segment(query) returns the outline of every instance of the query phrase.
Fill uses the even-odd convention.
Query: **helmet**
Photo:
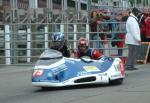
[[[84,38],[81,37],[78,41],[78,46],[84,46],[88,47],[89,46],[89,42],[88,39]]]
[[[64,41],[64,34],[60,32],[56,32],[52,34],[52,41]]]
[[[54,33],[53,33],[51,38],[52,40],[53,47],[58,50],[59,50],[64,46],[65,42],[64,34],[60,32],[56,32]]]

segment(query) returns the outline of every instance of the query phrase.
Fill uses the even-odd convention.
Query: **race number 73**
[[[34,76],[42,76],[44,72],[44,70],[34,70],[33,75]]]

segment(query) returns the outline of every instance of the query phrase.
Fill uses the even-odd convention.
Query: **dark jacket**
[[[62,48],[59,49],[54,46],[51,47],[51,49],[57,50],[61,52],[62,53],[64,57],[70,57],[70,52],[66,44],[64,44]]]

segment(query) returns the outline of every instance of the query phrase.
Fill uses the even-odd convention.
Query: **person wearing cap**
[[[138,19],[137,17],[139,13],[139,10],[137,8],[133,8],[132,11],[129,16],[126,23],[126,33],[127,31],[125,39],[125,44],[127,44],[128,48],[128,53],[127,60],[125,65],[125,69],[128,70],[135,70],[138,68],[135,68],[136,58],[137,49],[138,47],[141,43],[140,28],[138,23]]]
[[[96,60],[100,59],[100,58],[103,54],[98,51],[97,49],[93,48],[89,48],[89,40],[85,38],[82,37],[78,40],[77,47],[76,49],[73,49],[71,56],[73,58],[79,58],[83,56],[87,56],[91,58],[91,59],[95,59]]]

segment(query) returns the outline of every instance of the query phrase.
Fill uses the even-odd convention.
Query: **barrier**
[[[108,56],[113,56],[110,54],[117,54],[118,47],[113,47],[110,45],[111,41],[110,37],[107,39],[103,40],[99,38],[99,34],[104,34],[105,36],[109,36],[116,33],[119,33],[119,31],[108,31],[102,32],[98,30],[94,32],[91,32],[90,23],[90,12],[94,9],[95,5],[93,5],[94,7],[92,8],[90,1],[91,0],[87,0],[87,8],[83,10],[79,9],[80,5],[78,4],[80,1],[81,0],[77,0],[78,2],[75,2],[75,9],[67,9],[66,7],[68,2],[65,0],[62,1],[62,10],[58,9],[53,10],[52,2],[54,1],[50,0],[47,0],[47,8],[39,8],[37,4],[37,1],[31,0],[29,0],[29,8],[19,10],[19,8],[15,9],[13,9],[17,7],[17,3],[13,5],[15,1],[13,0],[11,3],[10,7],[13,7],[8,9],[8,12],[5,12],[6,17],[2,26],[5,26],[5,37],[4,41],[5,45],[0,48],[0,64],[12,65],[14,64],[18,65],[22,63],[25,64],[35,63],[35,62],[40,55],[40,53],[51,46],[51,41],[50,37],[53,32],[60,31],[64,33],[65,34],[65,38],[68,40],[70,49],[76,48],[76,45],[78,38],[82,36],[87,38],[96,45],[90,45],[90,47],[94,47],[98,49],[103,51],[104,54]],[[103,24],[113,24],[117,22],[115,22],[109,21],[100,22]],[[22,38],[23,36],[23,39],[18,39],[17,37],[21,34],[22,34],[25,33],[25,35],[20,37]],[[92,40],[90,36],[93,34],[97,34],[95,38],[93,39]],[[69,12],[71,11],[73,15],[71,19],[69,19]],[[26,31],[22,33],[19,32],[19,31],[20,29]],[[116,9],[115,8],[111,6],[109,9],[110,10]],[[98,5],[96,9],[100,9],[101,6]],[[37,28],[42,27],[42,31],[41,31]],[[108,8],[106,5],[103,9],[106,7],[106,11]],[[120,49],[124,49],[126,48],[122,48]],[[68,1],[71,2],[72,0]],[[0,42],[3,43],[1,40]],[[7,26],[4,25],[7,24]],[[22,11],[24,12],[19,12]],[[70,28],[71,30],[68,29]]]
[[[137,59],[136,57],[137,61],[137,62],[146,64],[147,63],[148,55],[150,51],[150,42],[142,42],[142,44],[138,47],[137,54]]]
[[[39,30],[32,27],[32,26],[37,25],[33,23],[25,24],[21,24],[15,23],[17,24],[10,24],[6,26],[4,43],[6,45],[1,48],[0,49],[0,66],[1,64],[10,65],[19,65],[23,63],[24,64],[34,64],[42,52],[43,51],[49,47],[50,47],[51,43],[50,35],[54,32],[56,31],[51,30],[52,25],[54,27],[56,23],[43,23],[44,25],[42,31]],[[89,23],[86,23],[80,22],[78,23],[57,23],[57,25],[64,25],[64,32],[65,36],[69,43],[68,44],[73,46],[69,49],[72,49],[76,47],[76,42],[80,36],[86,37],[90,39],[89,35],[90,35],[94,32],[90,32],[89,29]],[[116,47],[112,47],[111,45],[111,41],[110,39],[106,40],[100,40],[97,36],[97,40],[90,40],[90,42],[106,42],[107,44],[107,46],[102,46],[104,47],[97,46],[96,48],[100,50],[105,51],[103,53],[108,56],[114,56],[111,54],[116,54],[115,58],[116,57],[118,57],[117,52],[118,48]],[[13,30],[12,28],[17,26],[21,27],[23,25],[31,25],[31,28],[30,27],[23,30],[16,30],[18,29]],[[71,27],[73,27],[71,31],[67,29],[69,29],[68,25],[74,25]],[[86,27],[84,31],[80,28],[83,26]],[[108,33],[106,32],[105,32],[106,36]],[[110,32],[109,32],[110,35],[112,33]],[[121,49],[125,49],[127,48],[123,48]],[[92,45],[89,46],[93,47]],[[101,32],[96,32],[99,33]],[[6,52],[1,52],[4,51]],[[69,39],[68,37],[69,35]]]

